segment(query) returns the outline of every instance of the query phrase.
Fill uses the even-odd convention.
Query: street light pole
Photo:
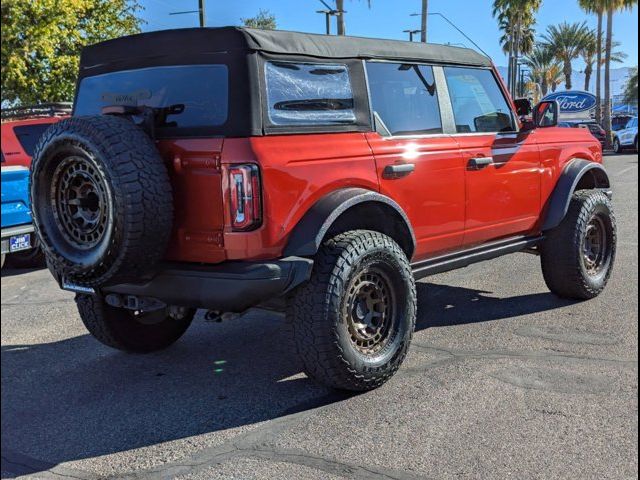
[[[330,35],[331,33],[331,16],[333,15],[332,10],[319,10],[315,12],[317,13],[321,13],[325,15],[325,21],[326,35]]]
[[[403,30],[404,33],[408,33],[409,35],[409,41],[412,42],[413,42],[413,38],[414,34],[422,32],[421,31],[420,29],[416,29],[412,30],[410,29],[408,30]]]
[[[315,13],[321,13],[325,15],[325,24],[326,34],[329,35],[331,34],[331,17],[333,16],[338,17],[338,35],[344,35],[344,29],[340,26],[344,27],[344,23],[341,17],[346,12],[338,8],[334,9],[323,0],[318,0],[327,8],[324,10],[319,10]]]

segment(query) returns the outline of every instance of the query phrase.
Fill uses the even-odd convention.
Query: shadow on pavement
[[[574,304],[575,301],[561,299],[549,292],[523,295],[509,298],[499,298],[493,297],[491,292],[445,285],[422,283],[417,283],[419,306],[416,324],[416,330],[434,327],[441,327],[474,323],[505,319],[559,308]]]
[[[69,461],[106,455],[207,433],[220,432],[220,439],[210,438],[211,442],[221,442],[227,439],[224,430],[236,427],[250,427],[256,423],[343,400],[349,396],[319,386],[302,375],[281,316],[255,311],[229,323],[206,323],[200,314],[185,337],[166,351],[147,355],[129,355],[103,347],[87,334],[51,343],[28,345],[7,345],[2,347],[2,423],[3,451],[16,458],[22,454],[54,465]],[[549,294],[528,295],[506,299],[489,298],[486,292],[462,288],[420,283],[418,329],[494,320],[561,307],[568,304]],[[45,463],[31,462],[32,472],[45,469]]]
[[[44,269],[45,267],[21,268],[15,268],[10,266],[2,267],[1,274],[2,278],[6,277],[10,277],[24,274]]]

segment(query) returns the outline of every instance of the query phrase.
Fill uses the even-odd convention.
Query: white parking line
[[[639,165],[636,164],[632,165],[615,174],[617,176],[621,176],[625,174],[625,173],[638,167],[638,166]]]

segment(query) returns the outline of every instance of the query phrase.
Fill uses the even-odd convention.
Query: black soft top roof
[[[165,64],[173,58],[180,63],[188,63],[191,57],[200,61],[208,55],[223,53],[247,53],[256,51],[280,55],[296,55],[336,59],[386,59],[487,67],[492,65],[490,59],[470,49],[433,44],[346,36],[332,36],[276,30],[265,30],[235,27],[195,28],[158,31],[123,37],[86,47],[82,52],[81,65],[81,75],[87,75],[95,66],[100,70],[110,64],[126,64],[128,68],[135,63],[148,64],[156,60]]]

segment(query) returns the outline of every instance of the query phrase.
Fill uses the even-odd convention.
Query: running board
[[[534,237],[516,237],[481,245],[479,246],[414,263],[411,265],[415,279],[419,279],[431,275],[465,267],[475,263],[496,258],[508,254],[518,252],[535,247],[544,237],[542,235]]]

